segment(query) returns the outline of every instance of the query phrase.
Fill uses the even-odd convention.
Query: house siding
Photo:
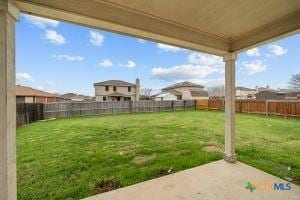
[[[109,87],[109,91],[106,91],[106,86],[100,86],[96,85],[95,88],[95,93],[96,101],[103,101],[103,97],[106,97],[106,101],[112,101],[112,99],[109,95],[115,92],[121,93],[124,94],[124,97],[130,97],[132,101],[135,101],[136,99],[136,87],[134,86],[116,86],[116,91],[113,90],[113,86],[107,86]],[[131,91],[129,93],[128,91],[128,87],[131,87]],[[125,99],[121,97],[121,101],[123,101]]]
[[[23,103],[35,103],[34,98],[35,97],[25,97],[25,102]]]
[[[250,95],[254,96],[256,92],[255,90],[251,91],[252,90],[236,90],[236,98],[239,99],[248,99],[249,94]]]
[[[269,100],[274,99],[281,100],[285,99],[285,95],[283,94],[277,94],[277,92],[269,91],[262,91],[256,94],[256,99],[264,99]]]

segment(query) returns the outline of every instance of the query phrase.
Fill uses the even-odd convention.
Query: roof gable
[[[59,97],[58,95],[42,91],[43,90],[39,90],[24,86],[18,85],[16,85],[16,96],[30,96],[47,97]]]
[[[180,82],[172,85],[162,89],[165,90],[178,88],[185,87],[193,87],[204,88],[204,86],[190,82],[186,81],[182,82]]]
[[[94,83],[94,86],[136,86],[135,84],[120,80],[109,80],[105,81],[96,83]]]

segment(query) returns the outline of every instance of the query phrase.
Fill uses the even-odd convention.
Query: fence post
[[[266,116],[270,115],[269,114],[268,101],[267,99],[266,101]]]
[[[112,113],[114,116],[114,101],[112,101]]]
[[[71,103],[70,101],[67,105],[67,116],[70,117],[71,116],[70,113],[71,107]]]
[[[173,100],[171,105],[172,107],[172,111],[174,111],[174,101]]]
[[[129,104],[129,113],[132,113],[132,101],[130,99]]]
[[[225,99],[223,99],[222,102],[222,112],[224,112],[225,108]]]
[[[160,113],[161,110],[161,102],[163,101],[159,101],[158,109]]]
[[[46,119],[44,117],[44,104],[41,104],[41,110],[40,108],[41,116],[41,120],[42,120]]]
[[[239,112],[242,113],[242,99],[240,99],[240,102],[239,109],[240,107]]]
[[[93,100],[91,103],[91,110],[90,114],[93,115],[95,115],[94,104]],[[90,111],[90,110],[89,109],[89,111]]]
[[[197,109],[197,100],[194,100],[194,105],[195,103],[194,108],[196,111]]]
[[[186,101],[184,99],[184,110],[186,110]]]

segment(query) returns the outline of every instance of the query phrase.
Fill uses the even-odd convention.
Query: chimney
[[[138,77],[136,80],[136,91],[134,92],[136,92],[135,96],[136,94],[135,99],[137,101],[139,101],[139,98],[140,94],[139,96],[140,90],[140,81]]]
[[[257,86],[255,86],[256,93],[260,92],[259,91],[259,87]]]

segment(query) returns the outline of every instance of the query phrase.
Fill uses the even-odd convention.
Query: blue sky
[[[224,84],[224,65],[220,57],[183,49],[167,45],[138,39],[101,30],[96,30],[81,26],[22,14],[20,22],[16,25],[16,78],[17,84],[24,85],[52,92],[62,93],[73,92],[83,94],[94,95],[93,83],[110,79],[119,79],[133,83],[138,76],[143,88],[153,88],[155,93],[161,88],[180,81],[192,81],[208,87]],[[237,85],[251,87],[268,85],[273,88],[286,88],[292,74],[300,73],[300,34],[298,34],[239,54],[237,63],[236,76]]]

